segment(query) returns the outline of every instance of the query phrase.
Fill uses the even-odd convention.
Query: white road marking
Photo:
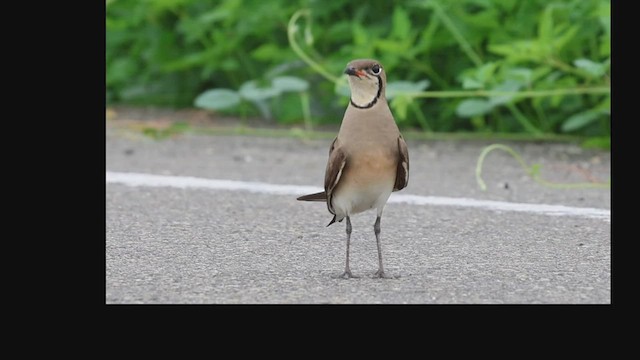
[[[136,173],[127,173],[106,171],[106,182],[135,186],[187,188],[200,188],[217,190],[238,191],[280,195],[292,195],[297,196],[322,191],[322,188],[311,186],[268,184],[270,183],[225,180],[180,176],[172,176]],[[461,198],[430,196],[424,196],[393,193],[389,199],[389,203],[401,203],[415,205],[451,206],[480,208],[494,211],[517,212],[525,212],[546,215],[553,215],[576,216],[604,220],[610,223],[610,210],[604,209],[543,204],[519,203]]]

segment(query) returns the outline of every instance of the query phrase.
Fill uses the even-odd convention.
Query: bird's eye
[[[371,70],[374,75],[379,75],[381,71],[381,67],[377,64],[376,64],[372,66]]]

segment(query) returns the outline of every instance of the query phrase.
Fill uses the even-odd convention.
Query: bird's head
[[[351,93],[351,104],[358,108],[369,108],[373,106],[378,102],[380,98],[385,96],[385,91],[386,75],[382,66],[378,61],[370,59],[360,59],[349,62],[344,72],[348,77]]]

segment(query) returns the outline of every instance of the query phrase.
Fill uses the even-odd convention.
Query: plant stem
[[[506,96],[514,96],[527,98],[530,97],[548,97],[560,95],[600,94],[607,94],[611,92],[610,88],[601,86],[602,87],[591,87],[538,90],[508,91],[480,90],[466,90],[444,91],[407,92],[402,94],[402,95],[414,98],[446,98],[469,97],[483,97]]]
[[[448,86],[447,82],[437,73],[439,72],[434,71],[430,63],[430,62],[427,61],[423,63],[419,63],[415,65],[415,69],[418,70],[425,72],[433,82],[437,84],[441,88],[447,88]]]
[[[416,116],[416,118],[422,129],[426,131],[431,131],[431,128],[428,123],[425,116],[421,109],[417,104],[416,102],[412,101],[408,104],[413,111]]]
[[[300,48],[295,40],[295,34],[298,29],[296,22],[300,16],[306,16],[309,20],[311,13],[309,9],[302,9],[295,12],[289,21],[287,28],[287,34],[289,43],[292,49],[297,55],[317,72],[328,80],[336,83],[339,78],[333,75],[327,71],[321,66],[305,54],[303,50]]]
[[[536,128],[520,110],[512,103],[508,103],[504,105],[511,111],[511,112],[519,123],[523,126],[525,130],[535,135],[539,135],[542,133],[540,129]]]
[[[470,59],[477,68],[483,65],[483,62],[479,56],[475,52],[462,34],[457,28],[451,19],[446,15],[438,1],[433,0],[428,2],[434,10],[435,13],[451,33],[458,43],[463,51]]]
[[[532,178],[535,181],[544,186],[563,189],[590,188],[610,188],[610,182],[606,183],[575,183],[571,184],[563,183],[554,183],[540,178],[538,174],[534,170],[534,168],[527,165],[519,154],[509,147],[501,144],[493,144],[484,148],[478,159],[475,172],[477,182],[482,191],[486,191],[486,185],[481,176],[482,167],[484,160],[488,153],[497,149],[505,151],[515,158],[518,162]]]
[[[544,110],[538,101],[531,101],[532,105],[536,114],[540,120],[541,126],[543,131],[546,132],[550,131],[549,121],[548,120],[544,111]]]
[[[583,70],[575,68],[570,65],[563,62],[558,59],[552,57],[545,60],[546,63],[551,66],[555,67],[561,70],[578,76],[590,81],[594,79],[594,76],[587,72]]]

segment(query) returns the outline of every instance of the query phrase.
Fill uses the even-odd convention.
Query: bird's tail
[[[330,222],[327,226],[327,227],[331,225],[336,222],[336,219],[338,222],[342,222],[344,219],[344,217],[339,219],[337,219],[337,215],[334,215],[333,219]]]
[[[301,196],[297,198],[297,200],[304,201],[322,201],[326,202],[327,201],[327,197],[326,192],[322,191],[324,192],[315,193]]]

